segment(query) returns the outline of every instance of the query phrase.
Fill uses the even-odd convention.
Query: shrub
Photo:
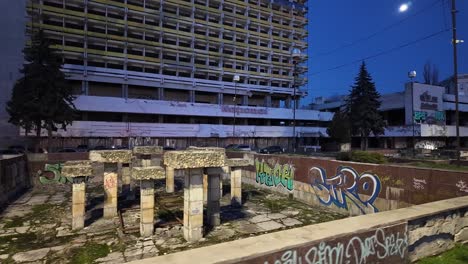
[[[339,153],[336,158],[338,159],[336,160],[349,161],[378,164],[382,164],[387,162],[387,158],[382,154],[374,152],[360,151],[354,151],[350,152],[347,152]]]

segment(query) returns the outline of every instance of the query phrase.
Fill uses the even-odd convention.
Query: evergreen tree
[[[72,92],[72,87],[61,70],[61,58],[55,51],[50,48],[51,44],[42,31],[39,31],[32,36],[31,44],[23,49],[24,58],[26,62],[20,72],[24,75],[15,84],[12,92],[12,96],[7,105],[6,109],[10,116],[9,122],[25,129],[26,133],[28,133],[35,129],[37,138],[39,139],[42,127],[47,130],[49,143],[52,135],[52,131],[56,131],[59,127],[64,129],[71,124],[75,116],[75,107],[73,103],[74,97]]]
[[[340,143],[349,143],[351,140],[350,122],[347,116],[343,111],[339,110],[334,115],[332,120],[327,129],[327,132],[329,136],[337,142]]]
[[[363,150],[367,149],[368,143],[368,138],[371,132],[376,136],[383,134],[385,125],[382,117],[378,111],[381,104],[380,99],[380,95],[377,91],[370,75],[367,70],[365,63],[363,61],[358,75],[355,80],[355,82],[346,100],[346,113],[349,118],[352,134],[361,137],[361,149]]]

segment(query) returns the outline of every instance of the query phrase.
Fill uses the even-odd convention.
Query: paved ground
[[[175,252],[274,231],[342,218],[346,216],[322,208],[312,207],[285,197],[245,186],[243,196],[246,201],[242,208],[232,208],[229,204],[229,186],[225,186],[226,191],[222,201],[221,225],[213,229],[209,228],[205,230],[206,236],[198,243],[187,243],[183,238],[181,222],[183,205],[182,181],[177,180],[177,192],[173,194],[165,194],[163,183],[157,183],[156,196],[156,227],[154,236],[147,239],[139,239],[139,197],[132,201],[119,200],[121,216],[108,220],[102,218],[103,190],[99,179],[94,179],[87,190],[87,211],[86,228],[77,232],[71,231],[71,185],[43,185],[25,194],[0,215],[0,263],[118,263]]]

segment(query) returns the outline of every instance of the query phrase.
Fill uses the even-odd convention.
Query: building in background
[[[304,109],[293,110],[295,94],[298,100],[308,94],[301,87],[308,81],[303,76],[308,71],[304,63],[306,56],[295,67],[291,53],[294,47],[306,51],[307,22],[305,0],[290,1],[230,0],[169,0],[165,1],[141,0],[28,0],[28,31],[42,29],[53,42],[53,47],[63,54],[64,71],[72,82],[77,96],[75,104],[80,113],[80,118],[64,131],[57,131],[56,136],[74,138],[77,145],[83,139],[113,139],[126,144],[132,140],[144,138],[165,145],[180,145],[195,144],[222,145],[239,142],[263,145],[271,144],[288,145],[293,136],[292,118],[296,118],[296,136],[304,138],[301,144],[307,144],[318,137],[326,135],[326,122],[331,120],[332,114]],[[239,81],[235,81],[235,76],[239,76]]]
[[[436,148],[454,146],[456,137],[455,104],[454,87],[450,86],[450,82],[443,82],[446,86],[440,86],[428,85],[415,82],[413,83],[407,83],[403,92],[385,94],[381,96],[382,103],[380,110],[387,125],[384,135],[370,140],[370,147],[397,148],[405,148],[413,146],[413,138],[415,143],[415,148],[421,148],[432,149]],[[459,97],[459,103],[460,115],[459,113],[460,126],[461,146],[468,147],[468,95],[460,88]],[[343,106],[346,96],[335,96],[330,98],[316,98],[315,102],[310,107],[315,110],[335,112]],[[468,78],[465,77],[466,81],[461,81],[459,87],[463,87],[468,90]],[[353,145],[359,145],[359,138],[353,138]],[[465,75],[460,75],[462,80]]]

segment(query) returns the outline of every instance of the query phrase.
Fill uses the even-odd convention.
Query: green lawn
[[[407,163],[404,165],[407,165],[425,168],[441,169],[446,170],[466,171],[468,171],[468,166],[459,166],[452,164],[447,164],[431,162],[421,161],[416,162]]]
[[[416,263],[418,264],[464,264],[468,263],[468,245],[456,245],[454,248],[438,256],[430,257],[421,260]]]

